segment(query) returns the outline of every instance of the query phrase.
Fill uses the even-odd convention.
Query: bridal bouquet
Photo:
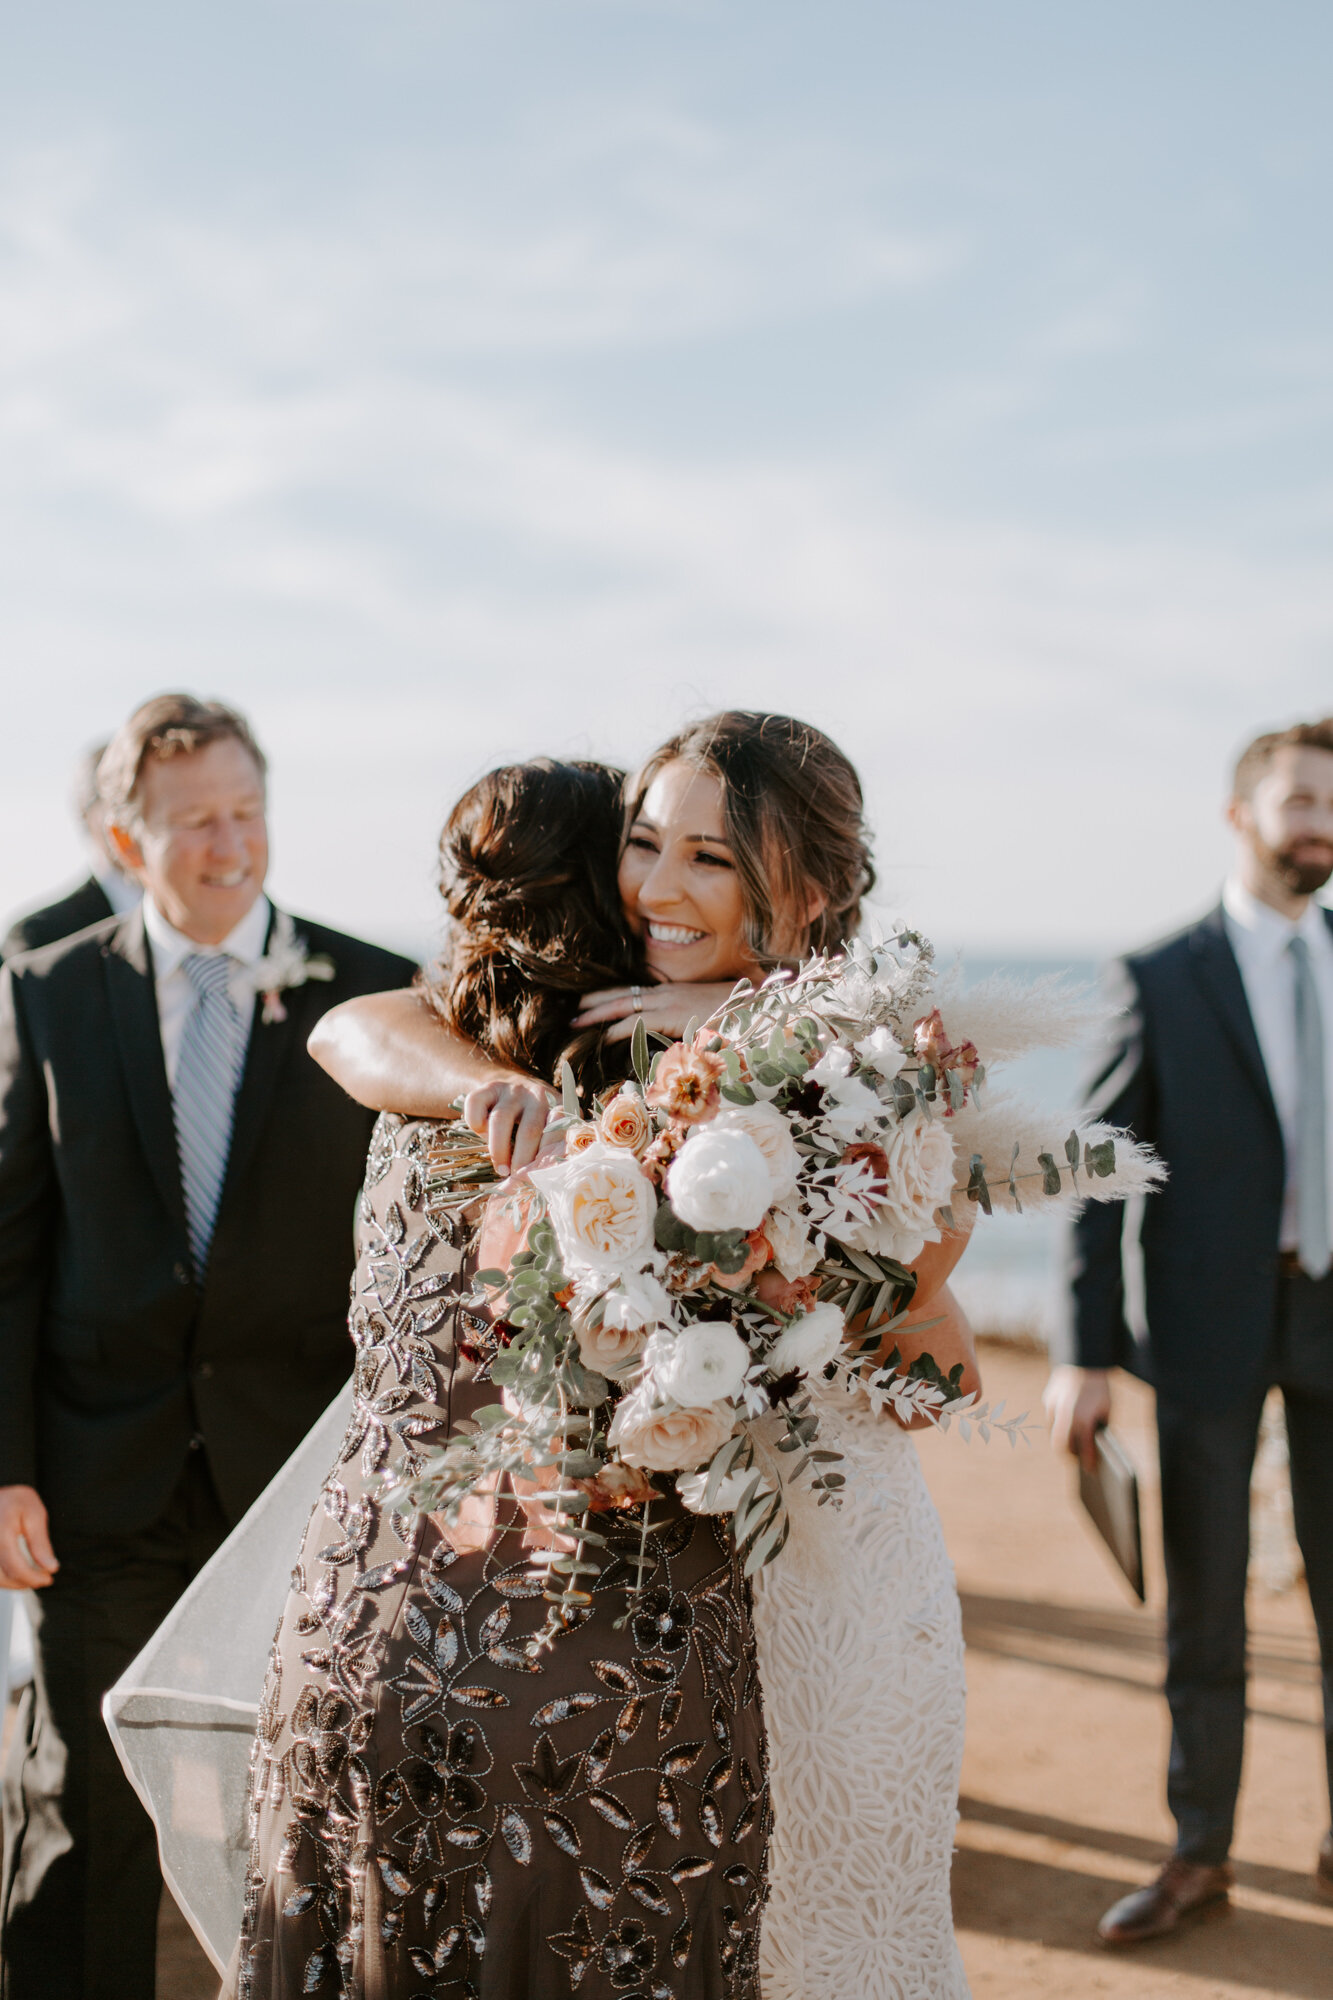
[[[403,1493],[410,1505],[456,1518],[468,1493],[506,1473],[550,1526],[538,1555],[557,1627],[583,1605],[606,1538],[594,1524],[599,1513],[643,1504],[641,1582],[652,1500],[669,1479],[687,1509],[729,1515],[748,1574],[779,1555],[789,1528],[784,1488],[804,1479],[824,1505],[844,1482],[838,1453],[822,1448],[809,1385],[818,1377],[881,1409],[1014,1431],[1023,1422],[977,1405],[925,1354],[904,1371],[892,1337],[913,1301],[912,1260],[956,1223],[957,1203],[1023,1208],[1080,1198],[1119,1199],[1154,1184],[1163,1169],[1147,1149],[1099,1123],[1081,1123],[1056,1147],[1021,1104],[989,1101],[984,1054],[989,1026],[1001,1060],[1023,1047],[1025,1009],[1039,1039],[1070,1030],[1068,997],[1037,989],[1023,1001],[982,992],[974,1036],[946,1015],[929,943],[908,931],[875,950],[859,945],[738,991],[717,1015],[651,1057],[641,1022],[632,1043],[633,1080],[584,1108],[567,1069],[552,1137],[560,1151],[495,1197],[520,1248],[503,1269],[480,1269],[475,1284],[502,1343],[489,1369],[503,1396],[423,1462]]]

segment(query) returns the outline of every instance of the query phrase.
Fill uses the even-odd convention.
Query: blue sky
[[[1016,950],[1100,950],[1139,939],[1203,905],[1227,860],[1217,810],[1229,758],[1251,729],[1333,707],[1331,154],[1327,97],[1333,18],[1322,5],[897,5],[738,0],[301,0],[48,5],[9,13],[0,99],[0,904],[27,902],[78,866],[63,795],[71,756],[149,691],[184,684],[246,705],[274,755],[275,891],[296,908],[396,941],[430,936],[432,841],[451,798],[489,763],[546,749],[635,759],[687,714],[726,704],[793,709],[829,727],[864,771],[886,903],[951,943]]]

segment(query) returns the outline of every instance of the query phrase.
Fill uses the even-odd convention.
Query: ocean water
[[[952,1284],[977,1332],[1007,1337],[1035,1337],[1058,1349],[1065,1322],[1062,1246],[1067,1225],[1062,1218],[1045,1215],[1017,1216],[997,1213],[992,1216],[979,1215],[968,1250]],[[1057,1145],[1069,1130],[1072,1113],[1078,1106],[1086,1056],[1078,1050],[1050,1050],[1024,1057],[997,1073],[995,1080],[1051,1114],[1051,1133]],[[1075,986],[1096,987],[1098,964],[1088,959],[1011,959],[962,955],[965,987],[999,971],[1021,981],[1060,974]],[[958,1025],[965,1030],[965,1010]]]

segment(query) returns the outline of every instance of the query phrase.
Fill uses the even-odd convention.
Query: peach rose
[[[810,1311],[818,1301],[816,1287],[809,1277],[786,1278],[777,1268],[762,1271],[755,1284],[755,1295],[776,1313],[788,1318],[796,1313]]]
[[[719,1088],[726,1071],[722,1057],[703,1048],[677,1043],[666,1050],[659,1061],[656,1076],[646,1092],[648,1102],[664,1110],[671,1116],[692,1123],[711,1116],[720,1103]]]
[[[626,1149],[641,1157],[653,1137],[652,1119],[644,1100],[632,1091],[621,1090],[603,1109],[598,1120],[597,1131],[606,1143]]]
[[[732,1433],[735,1415],[730,1405],[718,1404],[694,1408],[663,1407],[653,1404],[639,1391],[621,1401],[611,1426],[607,1442],[626,1464],[658,1471],[692,1470],[711,1458]]]
[[[609,1461],[594,1479],[573,1482],[590,1495],[592,1512],[598,1512],[630,1508],[661,1497],[648,1474],[640,1468]]]
[[[555,1167],[531,1170],[531,1178],[545,1198],[566,1270],[585,1269],[611,1277],[636,1268],[652,1250],[657,1198],[655,1189],[630,1153],[601,1141]]]
[[[566,1155],[574,1155],[583,1151],[597,1142],[600,1135],[597,1126],[590,1123],[579,1123],[569,1126],[566,1135]]]
[[[580,1357],[585,1367],[597,1373],[615,1376],[639,1358],[651,1329],[647,1325],[629,1326],[610,1324],[604,1319],[597,1325],[585,1324],[578,1328],[577,1335]]]

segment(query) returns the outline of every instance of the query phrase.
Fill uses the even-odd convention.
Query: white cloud
[[[704,426],[651,446],[625,437],[593,401],[562,400],[544,363],[674,346],[681,355],[705,326],[753,332],[828,300],[907,295],[958,268],[954,237],[886,226],[873,203],[830,202],[831,172],[813,156],[751,157],[701,125],[631,114],[549,144],[550,199],[534,214],[507,198],[415,202],[404,167],[383,168],[343,213],[222,214],[137,196],[113,147],[30,156],[0,176],[0,451],[8,737],[0,828],[0,904],[37,894],[72,851],[64,830],[64,767],[76,747],[152,688],[186,682],[250,705],[274,752],[280,889],[296,902],[378,935],[420,936],[429,925],[432,839],[451,796],[487,763],[545,748],[635,757],[690,709],[732,704],[804,711],[843,740],[866,773],[888,897],[946,935],[1023,942],[1134,936],[1185,909],[1211,886],[1222,855],[1212,811],[1225,755],[1248,725],[1316,701],[1333,611],[1333,584],[1314,560],[1244,558],[1200,540],[1008,523],[908,502],[873,447],[817,450],[777,425],[765,449],[712,443]]]

